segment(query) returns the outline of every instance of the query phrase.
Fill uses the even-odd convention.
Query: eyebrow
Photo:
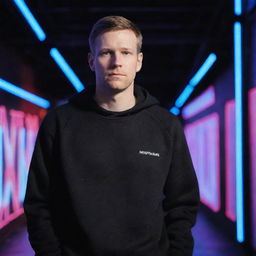
[[[130,48],[121,48],[121,50],[125,50],[132,51],[132,49]]]
[[[109,48],[103,48],[99,50],[101,51],[105,51],[106,50],[113,51],[113,49]],[[124,48],[120,48],[120,50],[125,50],[132,51],[132,49],[130,48],[122,47]]]

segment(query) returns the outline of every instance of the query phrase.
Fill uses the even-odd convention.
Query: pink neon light
[[[249,97],[248,101],[249,105],[249,128],[250,142],[249,140],[250,146],[250,155],[251,179],[251,198],[252,202],[251,206],[252,226],[252,243],[255,250],[256,248],[256,115],[255,111],[256,107],[256,88],[254,88],[249,91]]]
[[[202,202],[215,212],[219,211],[220,207],[220,169],[219,165],[220,161],[219,148],[219,117],[217,113],[213,113],[192,123],[185,126],[184,130],[185,132],[192,159],[197,175],[199,183],[200,191],[200,197]]]
[[[24,113],[20,111],[10,111],[11,119],[11,124],[10,135],[9,130],[7,119],[6,108],[1,106],[2,124],[3,129],[4,149],[5,163],[4,178],[4,188],[2,210],[3,208],[3,214],[2,218],[7,220],[11,212],[10,205],[10,199],[12,203],[12,208],[14,213],[18,211],[21,207],[18,198],[18,187],[16,184],[15,161],[16,156],[15,153],[16,143],[17,131],[24,126],[23,123]]]
[[[230,100],[232,101],[228,101],[225,105],[225,152],[226,182],[226,206],[225,213],[227,217],[233,221],[236,221],[236,169],[235,140],[235,129],[236,125],[235,120],[235,100]]]
[[[35,140],[39,125],[39,120],[37,116],[26,114],[22,111],[12,110],[9,111],[10,121],[10,125],[8,124],[7,115],[7,111],[5,106],[0,106],[0,126],[1,132],[0,143],[4,158],[0,157],[0,183],[2,187],[0,195],[0,228],[1,228],[23,213],[22,202],[20,193],[24,193],[24,188],[26,186],[26,181],[29,163],[31,158]],[[24,136],[27,129],[26,141],[26,145],[22,144],[21,136]],[[19,173],[17,169],[19,163],[26,163],[20,166]]]
[[[182,116],[184,119],[188,119],[192,117],[201,112],[212,105],[216,104],[215,103],[215,90],[213,86],[211,86],[207,89],[192,101],[183,108],[182,112]]]
[[[0,229],[7,225],[8,224],[13,220],[20,216],[20,215],[24,213],[24,209],[23,208],[19,208],[21,209],[18,209],[14,212],[13,213],[9,213],[5,219],[1,219],[0,225]],[[3,210],[4,212],[8,212],[7,210]]]

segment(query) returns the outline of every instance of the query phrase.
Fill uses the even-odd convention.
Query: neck
[[[96,86],[95,94],[94,98],[98,105],[103,108],[110,111],[124,111],[129,109],[136,105],[136,99],[134,95],[134,84],[133,84],[129,86],[129,87],[122,91],[108,90],[102,90],[102,87]]]

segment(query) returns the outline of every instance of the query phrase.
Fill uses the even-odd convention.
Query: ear
[[[137,57],[137,63],[136,72],[139,72],[141,69],[142,68],[143,54],[144,53],[140,52]]]
[[[94,62],[94,57],[92,53],[90,51],[88,54],[88,63],[90,67],[91,70],[94,71],[95,71]]]

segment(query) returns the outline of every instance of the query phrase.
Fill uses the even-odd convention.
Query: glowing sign
[[[7,111],[5,106],[0,106],[0,228],[1,228],[24,212],[22,204],[24,199],[28,170],[39,126],[39,118],[35,115],[26,114],[22,111],[12,110],[9,111],[10,122],[8,122]]]
[[[186,125],[184,129],[193,162],[197,175],[199,183],[200,191],[200,197],[202,202],[215,212],[219,211],[220,207],[220,187],[219,146],[219,117],[217,113],[213,113],[190,124]]]
[[[235,117],[235,101],[233,100],[226,103],[225,108],[225,152],[226,186],[226,202],[225,213],[227,217],[233,221],[236,221],[236,166],[235,137],[235,130],[236,126]]]
[[[182,116],[184,119],[188,119],[201,112],[215,103],[215,91],[213,86],[210,86],[210,87],[183,108],[182,112]]]
[[[256,115],[255,111],[256,107],[256,88],[249,90],[249,121],[250,149],[250,156],[251,162],[250,160],[251,170],[251,178],[250,176],[251,184],[251,210],[252,222],[251,220],[252,226],[252,241],[254,249],[256,249]]]

